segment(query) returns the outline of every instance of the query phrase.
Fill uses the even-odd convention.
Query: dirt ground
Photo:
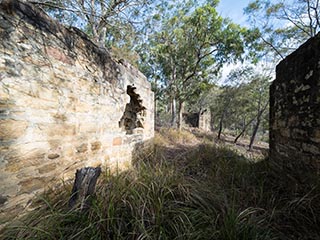
[[[196,128],[185,129],[191,132],[199,139],[206,139],[210,141],[214,141],[215,143],[219,145],[223,145],[227,146],[235,151],[240,154],[243,155],[248,158],[253,160],[257,160],[268,156],[269,148],[269,144],[265,142],[259,141],[255,141],[253,146],[253,150],[249,151],[249,147],[250,139],[246,138],[239,138],[236,144],[234,142],[235,137],[230,135],[224,134],[221,135],[220,141],[217,137],[217,132],[205,132],[200,130]]]

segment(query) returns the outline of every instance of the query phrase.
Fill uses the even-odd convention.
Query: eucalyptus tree
[[[225,84],[233,87],[234,91],[228,94],[233,94],[229,97],[233,100],[232,103],[228,102],[221,108],[233,108],[232,116],[228,118],[232,120],[229,121],[232,125],[237,134],[237,136],[234,141],[235,144],[239,138],[246,132],[248,126],[253,122],[254,118],[254,113],[253,115],[254,108],[252,103],[256,100],[248,97],[248,91],[250,91],[250,82],[251,78],[254,73],[254,68],[251,66],[245,66],[233,69],[229,74],[225,80]],[[231,103],[234,106],[230,107]]]
[[[151,1],[149,0],[34,0],[31,2],[42,8],[54,17],[64,24],[79,28],[85,32],[91,39],[94,42],[101,47],[106,47],[111,50],[115,55],[127,58],[132,62],[138,62],[138,56],[133,49],[136,44],[137,38],[140,37],[137,31],[143,29],[143,16],[145,15]]]
[[[253,118],[249,122],[252,126],[252,131],[249,146],[249,150],[252,150],[255,139],[262,122],[266,113],[267,115],[269,104],[269,90],[270,82],[271,78],[263,73],[256,73],[251,76],[250,83],[248,83],[248,89],[246,92],[246,96],[249,101],[248,102],[252,110],[252,114]]]
[[[261,43],[266,49],[265,54],[269,51],[273,52],[278,59],[282,59],[289,53],[295,50],[298,45],[299,45],[309,38],[314,36],[320,31],[320,11],[319,4],[320,0],[255,0],[250,2],[248,6],[245,9],[245,13],[248,15],[250,23],[261,30]]]
[[[232,62],[242,59],[245,50],[244,43],[251,44],[256,32],[250,32],[246,29],[238,25],[233,23],[228,19],[224,19],[217,13],[216,8],[218,1],[211,1],[210,3],[196,8],[191,12],[179,11],[169,19],[165,21],[161,30],[155,37],[155,48],[156,60],[161,70],[160,74],[166,87],[166,92],[171,103],[172,109],[172,125],[181,126],[181,118],[184,103],[190,99],[195,93],[203,82],[213,79],[220,69],[225,63]]]
[[[216,97],[216,101],[212,103],[212,107],[217,122],[218,134],[218,139],[220,139],[224,128],[231,130],[236,133],[234,143],[238,141],[240,137],[247,133],[251,134],[249,146],[249,150],[252,150],[253,144],[256,138],[256,136],[268,112],[269,100],[269,87],[271,79],[267,73],[262,70],[257,70],[250,66],[248,66],[235,69],[228,75],[225,85],[221,86]]]
[[[227,85],[220,87],[220,91],[219,91],[214,103],[211,107],[212,111],[214,112],[215,118],[218,123],[217,125],[218,131],[217,139],[221,139],[221,135],[223,131],[224,127],[227,127],[231,125],[230,123],[234,122],[233,119],[237,110],[238,104],[237,106],[237,102],[239,99],[237,97],[239,90],[237,86],[234,86]]]
[[[189,99],[186,103],[186,111],[192,113],[196,113],[200,114],[205,110],[210,110],[210,108],[212,104],[216,99],[219,87],[216,84],[207,82],[203,81],[205,82],[200,83],[198,88],[197,89],[194,93],[194,95],[189,97]]]

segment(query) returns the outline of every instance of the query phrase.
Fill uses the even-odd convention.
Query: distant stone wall
[[[3,1],[0,5],[0,225],[24,209],[31,198],[45,188],[74,177],[75,170],[80,167],[101,165],[113,169],[118,168],[122,169],[130,166],[132,154],[135,145],[153,137],[153,95],[150,85],[141,73],[123,60],[118,62],[112,59],[106,50],[98,48],[82,32],[73,28],[67,29],[49,18],[46,14],[27,4],[13,1]]]
[[[203,110],[200,114],[199,119],[199,129],[201,129],[205,131],[211,131],[211,111],[208,109]]]
[[[198,128],[204,131],[211,131],[211,114],[210,110],[204,109],[206,110],[203,110],[199,113],[183,113],[183,124],[182,122],[183,127],[193,127]]]
[[[320,170],[320,34],[315,37],[310,39],[297,50],[286,58],[277,66],[276,73],[276,79],[271,86],[270,93],[270,157],[278,161],[285,167],[298,167],[302,165],[315,169]]]

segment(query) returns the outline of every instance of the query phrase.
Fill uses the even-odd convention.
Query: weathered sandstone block
[[[31,198],[46,187],[74,177],[75,170],[79,168],[100,166],[109,168],[114,172],[115,168],[124,169],[130,166],[132,154],[135,145],[153,137],[153,95],[150,84],[142,74],[124,60],[118,61],[112,58],[106,49],[100,48],[93,43],[78,29],[64,27],[48,17],[44,12],[36,9],[30,4],[12,0],[7,0],[10,4],[10,11],[0,2],[0,226],[8,220],[8,211],[12,217],[23,210]],[[124,121],[127,127],[123,126]]]
[[[276,79],[271,86],[270,93],[270,157],[280,163],[280,166],[294,169],[298,169],[303,166],[303,169],[308,168],[318,171],[320,170],[320,34],[310,39],[292,54],[287,57],[277,66],[276,73]]]

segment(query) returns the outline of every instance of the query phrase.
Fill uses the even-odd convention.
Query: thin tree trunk
[[[172,102],[171,109],[172,118],[171,119],[171,127],[175,128],[177,123],[176,121],[177,119],[176,114],[176,98],[177,94],[176,93],[176,89],[174,84],[176,80],[176,67],[173,63],[173,61],[171,58],[171,63],[173,67],[172,72],[170,84],[171,85],[170,89],[171,89]]]
[[[174,98],[172,99],[171,110],[171,127],[174,127],[175,129],[176,125],[176,114],[177,116],[176,111],[176,99]]]
[[[254,130],[250,140],[249,149],[249,151],[251,151],[253,147],[253,145],[257,132],[259,128],[260,122],[260,116],[262,115],[259,115],[257,119],[257,122],[254,128]]]
[[[257,122],[254,128],[254,130],[250,140],[249,149],[250,152],[252,150],[254,141],[258,130],[260,125],[261,119],[261,117],[266,109],[269,103],[270,102],[267,102],[262,109],[258,111],[257,118]]]
[[[157,110],[157,100],[155,97],[154,102],[154,130],[156,128],[158,119]]]
[[[180,131],[182,126],[183,111],[184,107],[184,103],[185,102],[181,101],[179,103],[178,113],[177,126]]]
[[[196,125],[200,130],[200,119],[202,110],[201,106],[200,109],[198,113],[197,112],[198,116],[197,121],[196,123]]]
[[[99,33],[99,37],[98,42],[99,47],[105,47],[106,35],[107,30],[106,27],[103,27]]]
[[[157,104],[158,104],[157,97],[157,78],[155,79],[155,83],[154,98],[154,129],[156,128],[158,119],[157,110],[158,109]]]
[[[240,133],[241,134],[237,134],[239,135],[235,138],[234,143],[237,143],[238,139],[243,135],[249,125],[253,122],[255,118],[252,119],[246,124],[245,125]]]
[[[221,135],[223,127],[223,122],[225,113],[225,109],[222,114],[219,122],[219,126],[218,139],[220,140],[221,139]]]

